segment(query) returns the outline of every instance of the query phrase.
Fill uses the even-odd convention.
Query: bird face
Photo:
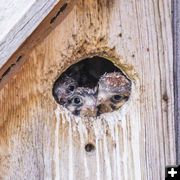
[[[65,106],[65,105],[67,102],[68,97],[72,96],[72,95],[77,87],[78,87],[78,85],[77,80],[76,82],[73,78],[66,76],[65,77],[58,81],[56,83],[54,87],[53,94],[57,103],[59,103],[61,105]]]
[[[73,94],[73,95],[68,98],[68,102],[65,107],[75,115],[86,116],[96,116],[97,112],[96,101],[96,92],[92,89],[80,87],[78,88],[77,88]]]
[[[115,72],[111,73],[106,73],[100,77],[98,84],[94,89],[90,86],[86,87],[79,87],[83,85],[84,81],[81,85],[79,84],[84,77],[80,77],[79,80],[75,79],[70,76],[66,75],[59,80],[55,82],[53,89],[53,94],[55,99],[57,103],[67,108],[71,113],[75,115],[86,116],[96,116],[103,113],[110,112],[118,109],[123,106],[130,96],[131,88],[131,81],[126,77],[119,72]],[[92,80],[89,76],[85,77],[85,84]]]
[[[102,76],[99,81],[98,85],[98,89],[97,104],[98,110],[100,114],[102,113],[111,112],[118,109],[123,106],[125,102],[129,99],[131,88],[131,82],[124,76],[120,73],[119,72],[116,72],[112,73],[108,73]]]

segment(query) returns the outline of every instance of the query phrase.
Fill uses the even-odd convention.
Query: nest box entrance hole
[[[73,114],[77,116],[85,116],[94,117],[98,116],[103,113],[112,112],[121,108],[128,100],[130,96],[131,92],[131,80],[123,73],[121,69],[116,66],[109,60],[103,57],[97,56],[85,58],[78,62],[70,66],[67,70],[63,72],[55,82],[53,86],[52,93],[56,102],[67,109]]]

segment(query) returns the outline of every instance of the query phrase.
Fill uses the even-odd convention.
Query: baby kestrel
[[[65,76],[60,79],[57,80],[54,85],[53,90],[53,95],[57,103],[64,106],[66,105],[68,97],[72,96],[75,90],[78,86],[78,82],[71,77],[65,75]]]
[[[129,98],[131,90],[131,84],[130,80],[119,72],[113,72],[111,73],[107,73],[102,76],[99,80],[98,85],[98,89],[97,102],[98,112],[99,114],[109,112],[111,112],[120,108]]]
[[[65,105],[66,108],[75,115],[86,116],[96,116],[97,112],[96,101],[96,90],[88,88],[80,87],[78,87],[71,96],[68,97],[67,102]]]

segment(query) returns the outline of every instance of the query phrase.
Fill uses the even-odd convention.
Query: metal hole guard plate
[[[176,166],[177,165],[169,165],[171,166],[166,166],[165,171],[165,180],[180,180],[180,165]]]

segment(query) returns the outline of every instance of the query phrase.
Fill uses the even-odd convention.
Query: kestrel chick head
[[[99,113],[111,112],[120,108],[129,98],[131,90],[131,83],[129,79],[128,79],[123,75],[119,72],[114,72],[112,73],[107,73],[105,74],[99,79],[98,86],[97,105],[99,109]]]
[[[61,105],[65,106],[65,105],[67,102],[68,97],[72,95],[77,87],[78,87],[78,85],[77,81],[76,81],[72,78],[68,76],[64,76],[63,78],[55,82],[55,84],[53,88],[53,95],[57,103]]]
[[[88,88],[78,87],[73,94],[73,95],[68,98],[68,102],[65,107],[75,115],[86,116],[96,116],[97,112],[96,101],[96,94],[95,90]]]

